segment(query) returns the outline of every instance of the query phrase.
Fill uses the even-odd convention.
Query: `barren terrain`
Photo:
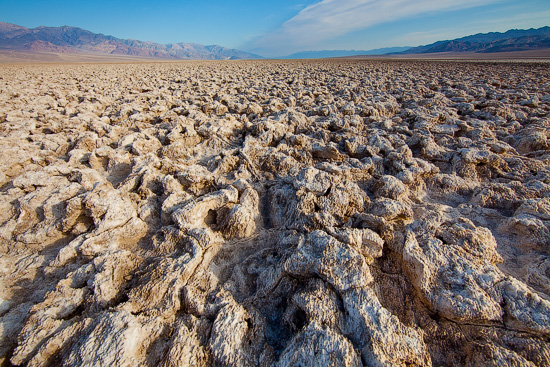
[[[25,63],[40,64],[51,63],[55,64],[66,63],[125,63],[162,62],[163,60],[150,58],[121,55],[108,55],[96,53],[82,53],[78,52],[70,53],[65,53],[29,51],[20,51],[2,50],[0,53],[0,64],[16,64]]]
[[[550,366],[550,84],[548,64],[524,63],[335,60],[282,62],[268,61],[102,64],[0,65],[0,364],[4,366],[344,366]]]
[[[480,61],[491,62],[511,62],[515,63],[520,62],[550,62],[550,48],[544,49],[524,51],[504,52],[483,53],[465,52],[443,52],[419,54],[384,55],[372,56],[367,55],[351,56],[345,57],[349,59],[376,59],[405,60],[417,60],[462,61],[470,60],[476,62]],[[9,58],[5,58],[5,62],[9,62]],[[1,63],[3,58],[0,58]]]

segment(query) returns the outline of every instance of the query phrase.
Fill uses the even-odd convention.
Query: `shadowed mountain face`
[[[31,29],[12,24],[0,22],[0,49],[23,51],[39,51],[69,53],[88,52],[115,55],[126,55],[170,59],[256,59],[262,57],[235,49],[230,49],[216,45],[207,46],[193,43],[176,43],[164,45],[153,42],[147,42],[131,39],[127,40],[101,34],[96,34],[80,28],[66,26],[58,27],[39,27]]]
[[[478,52],[483,53],[500,52],[521,51],[543,49],[550,48],[550,27],[546,26],[538,29],[518,30],[510,30],[504,33],[494,32],[483,34],[478,34],[460,38],[453,40],[440,41],[424,46],[414,47],[399,54],[416,54],[446,52]]]

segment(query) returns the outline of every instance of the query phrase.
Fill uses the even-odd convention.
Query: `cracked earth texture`
[[[266,61],[105,64],[0,65],[0,364],[4,366],[454,366],[550,366],[550,76],[548,64],[411,61]]]

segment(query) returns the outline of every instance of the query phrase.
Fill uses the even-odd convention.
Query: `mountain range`
[[[447,53],[459,55],[462,53],[498,53],[550,49],[550,27],[546,26],[541,28],[524,30],[513,29],[503,33],[499,32],[481,33],[451,40],[440,41],[427,45],[415,47],[393,47],[383,48],[365,51],[347,50],[331,50],[298,52],[284,57],[285,59],[346,57],[361,56],[383,56],[408,55],[438,53]]]
[[[546,26],[541,28],[524,30],[513,29],[503,33],[496,32],[486,33],[482,33],[451,40],[440,41],[424,46],[414,47],[404,51],[392,53],[393,54],[421,54],[445,52],[463,52],[486,53],[508,52],[544,49],[550,48],[550,27]]]
[[[200,59],[221,60],[244,59],[260,59],[262,56],[235,49],[231,49],[217,45],[203,45],[195,43],[180,43],[162,44],[131,39],[122,39],[102,34],[97,34],[80,28],[67,26],[57,27],[44,27],[28,28],[13,24],[0,22],[0,52],[21,51],[34,54],[50,53],[70,55],[103,55],[142,58],[171,59]],[[427,45],[415,47],[395,47],[370,50],[335,50],[305,51],[292,54],[281,58],[286,59],[303,59],[380,55],[401,55],[443,53],[492,53],[550,49],[550,27],[546,26],[538,29],[519,30],[515,29],[503,33],[495,32],[473,35],[451,40],[440,41]]]
[[[80,28],[67,26],[57,27],[47,27],[27,28],[13,24],[0,22],[0,50],[37,52],[72,53],[82,53],[116,55],[125,55],[137,57],[167,59],[208,59],[217,60],[240,59],[257,59],[263,57],[235,49],[231,49],[217,45],[204,45],[193,43],[180,43],[162,44],[129,39],[122,39],[106,35],[93,33]]]
[[[410,49],[410,47],[386,47],[388,48],[383,48],[368,50],[333,50],[311,51],[304,51],[291,54],[281,58],[284,59],[307,59],[324,58],[341,57],[345,57],[361,55],[384,55],[384,54],[401,52]]]

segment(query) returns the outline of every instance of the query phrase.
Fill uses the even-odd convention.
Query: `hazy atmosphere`
[[[5,0],[0,3],[1,21],[28,27],[69,25],[121,38],[130,38],[161,43],[190,42],[205,44],[217,44],[258,54],[265,57],[282,56],[295,52],[312,50],[353,49],[367,50],[376,48],[399,46],[416,46],[444,39],[451,39],[476,33],[501,32],[514,28],[526,29],[546,26],[550,17],[550,3],[545,0],[528,0],[519,2],[512,0],[443,0],[439,1],[375,0],[330,0],[316,1],[306,0],[254,1],[250,0],[230,1],[186,1],[164,0],[156,1],[102,0],[90,2],[72,1]]]

